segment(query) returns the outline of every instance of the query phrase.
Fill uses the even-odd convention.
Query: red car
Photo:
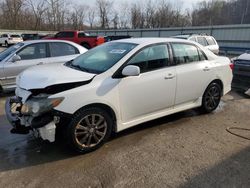
[[[60,31],[62,32],[58,32],[54,37],[47,37],[44,39],[49,39],[64,40],[71,41],[83,46],[84,47],[88,49],[89,49],[104,43],[105,42],[104,37],[93,36],[89,36],[89,35],[82,31]]]

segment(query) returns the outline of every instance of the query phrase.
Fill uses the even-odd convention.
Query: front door
[[[47,59],[46,44],[47,43],[38,43],[36,44],[32,44],[25,47],[18,51],[16,55],[20,56],[21,58],[21,60],[20,61],[12,62],[12,58],[7,62],[4,63],[4,73],[5,81],[4,85],[15,85],[16,77],[19,74],[26,69],[32,66],[36,65],[40,65],[45,63]]]
[[[141,72],[140,76],[136,77],[130,77],[122,78],[119,84],[119,93],[120,105],[122,120],[125,123],[135,120],[147,115],[161,111],[174,106],[176,81],[176,74],[175,67],[168,67],[170,58],[169,59],[169,55],[168,46],[164,44],[158,44],[160,45],[151,46],[146,48],[142,50],[130,60],[127,64],[130,65],[135,65],[140,67]]]

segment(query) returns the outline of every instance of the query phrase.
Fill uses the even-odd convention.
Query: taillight
[[[232,63],[230,63],[230,67],[232,71],[234,68],[234,64]]]

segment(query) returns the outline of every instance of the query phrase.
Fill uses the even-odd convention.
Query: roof
[[[132,43],[140,45],[148,45],[157,43],[166,42],[190,42],[188,41],[183,39],[171,38],[132,38],[128,39],[124,39],[113,41],[111,42],[121,42]],[[191,41],[190,43],[192,43]]]
[[[68,43],[74,45],[78,45],[76,43],[64,40],[57,40],[51,39],[53,40],[49,39],[43,39],[41,40],[30,40],[24,41],[21,43],[28,44],[41,43],[41,42],[45,43],[43,42],[61,42]]]

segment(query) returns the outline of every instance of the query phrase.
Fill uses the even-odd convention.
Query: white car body
[[[86,81],[87,83],[84,85],[50,95],[49,99],[58,98],[63,98],[63,100],[54,110],[64,114],[75,114],[78,110],[87,106],[100,105],[106,106],[113,111],[116,119],[115,127],[115,131],[118,132],[141,123],[182,111],[198,107],[202,105],[202,98],[205,91],[209,84],[215,80],[220,82],[223,87],[222,94],[223,96],[231,90],[232,72],[230,68],[230,60],[225,57],[219,57],[200,45],[189,41],[177,39],[165,38],[142,38],[138,39],[128,39],[112,42],[110,43],[127,43],[136,44],[137,46],[129,52],[111,68],[100,74],[94,74],[73,69],[61,64],[54,64],[31,68],[20,74],[17,79],[17,84],[16,95],[21,98],[24,105],[32,96],[32,90],[46,88],[52,85]],[[148,72],[142,73],[138,76],[131,76],[120,78],[114,76],[127,61],[141,50],[149,48],[153,45],[167,45],[168,46],[176,43],[181,45],[184,44],[189,45],[201,50],[206,54],[207,60],[198,61],[181,65],[169,66]],[[46,140],[55,141],[53,136],[55,127],[50,122],[47,126],[43,127],[41,136]],[[30,126],[29,121],[22,119],[23,125]],[[128,74],[134,74],[128,69],[122,72]],[[122,50],[114,52],[122,54]],[[43,133],[48,128],[47,135]]]
[[[214,37],[206,35],[198,35],[194,34],[192,35],[183,35],[175,36],[175,38],[184,39],[196,42],[203,46],[209,50],[216,54],[219,54],[219,46],[217,42]]]
[[[0,87],[3,90],[8,90],[16,88],[16,76],[26,69],[33,66],[52,63],[64,63],[74,59],[87,51],[87,49],[79,45],[72,42],[59,40],[36,40],[32,41],[27,41],[19,43],[14,46],[12,46],[4,51],[0,53],[0,58],[2,53],[6,53],[0,61]],[[56,50],[63,54],[59,54],[61,56],[53,55],[51,50],[51,45],[56,45],[62,48]],[[36,54],[34,53],[39,46],[39,54],[37,57],[33,57],[32,53]],[[17,60],[16,62],[13,58],[16,56],[21,56],[25,58],[23,60],[22,58]],[[69,51],[68,52],[68,55],[63,53],[67,51],[67,49],[70,50],[72,49],[73,52]],[[65,48],[65,50],[62,49],[63,45]],[[41,44],[43,47],[40,48]],[[7,53],[8,49],[10,52]],[[43,56],[40,55],[43,54]]]
[[[0,46],[3,45],[9,46],[10,45],[16,44],[20,42],[23,42],[23,40],[21,36],[16,34],[2,34],[0,38]]]

